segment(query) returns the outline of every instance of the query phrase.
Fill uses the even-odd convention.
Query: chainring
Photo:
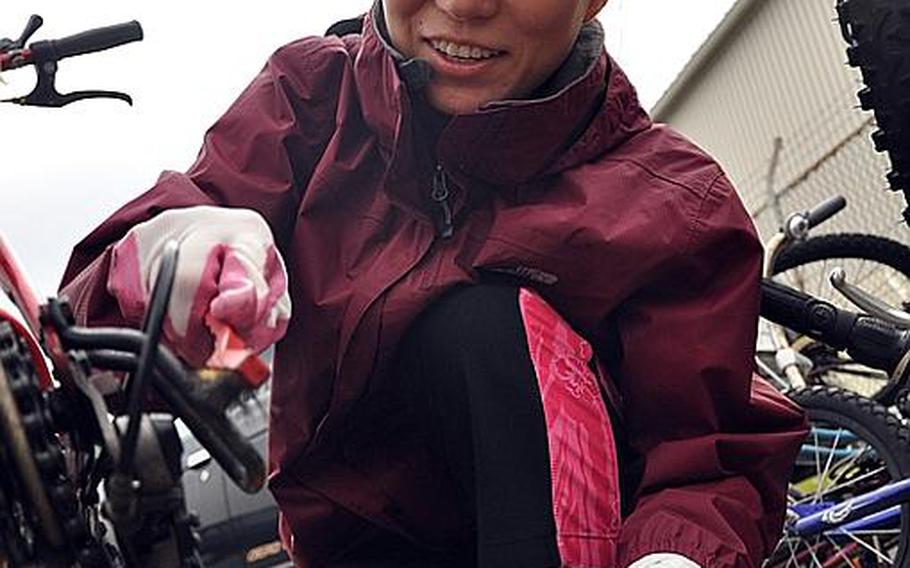
[[[0,463],[8,473],[0,483],[0,559],[5,551],[10,566],[109,566],[103,547],[92,538],[85,509],[80,504],[67,473],[64,450],[56,430],[45,392],[41,389],[30,353],[24,341],[7,321],[0,321],[0,443]]]

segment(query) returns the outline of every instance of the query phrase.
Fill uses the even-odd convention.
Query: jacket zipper
[[[451,205],[449,201],[451,194],[449,189],[447,176],[442,166],[437,164],[434,176],[431,196],[433,200],[441,209],[441,222],[437,228],[438,236],[443,239],[448,239],[453,235],[454,231],[453,215]]]

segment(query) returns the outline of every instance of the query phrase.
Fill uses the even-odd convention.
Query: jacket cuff
[[[671,554],[683,556],[700,568],[751,568],[755,566],[741,542],[734,538],[723,540],[717,535],[686,519],[668,511],[648,512],[647,519],[635,523],[637,514],[633,514],[624,526],[620,537],[618,566],[630,568],[641,568],[634,563],[656,554]],[[668,564],[666,568],[673,566]]]

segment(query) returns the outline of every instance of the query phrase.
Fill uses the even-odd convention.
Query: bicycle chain
[[[33,555],[35,543],[35,535],[31,524],[27,521],[25,511],[21,503],[9,501],[6,496],[12,482],[9,476],[2,480],[4,487],[0,487],[0,566],[6,566],[12,561],[14,566],[16,562]],[[14,468],[9,464],[2,447],[0,447],[0,463],[5,471],[10,471]]]
[[[67,547],[76,564],[85,568],[99,568],[111,566],[102,544],[93,537],[84,509],[80,504],[67,474],[66,463],[46,396],[42,391],[29,353],[22,340],[7,322],[1,322],[0,327],[0,361],[21,417],[21,421],[34,461]],[[9,523],[2,515],[11,516],[11,503],[3,503],[0,491],[0,524]],[[24,519],[11,518],[14,525],[23,533],[29,533],[21,526]]]

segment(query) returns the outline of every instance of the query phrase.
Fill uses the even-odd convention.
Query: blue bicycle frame
[[[806,538],[826,533],[830,536],[841,534],[846,535],[852,532],[879,530],[887,528],[900,528],[901,504],[910,502],[910,479],[903,479],[885,485],[874,490],[838,503],[824,502],[792,505],[789,509],[792,520],[786,528],[786,536]],[[826,448],[820,451],[819,442],[834,439],[848,442],[857,440],[855,434],[841,430],[813,428],[810,438],[815,444],[804,444],[798,462],[807,465],[807,455],[827,454],[825,459],[842,458],[848,457],[853,450],[847,448],[831,450]]]

